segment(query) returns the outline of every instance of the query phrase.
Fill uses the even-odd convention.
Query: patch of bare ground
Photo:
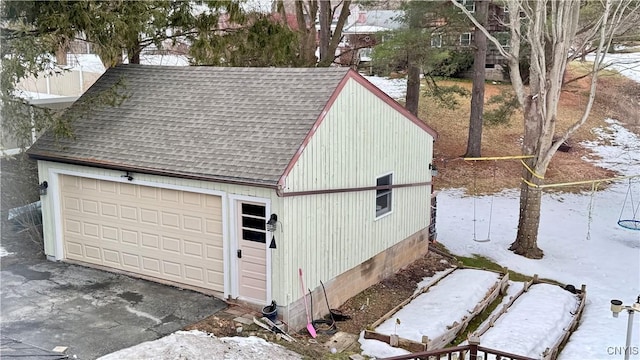
[[[419,116],[438,132],[439,136],[434,146],[434,161],[440,173],[434,181],[435,189],[456,188],[465,188],[468,194],[497,192],[506,189],[519,187],[523,168],[519,160],[481,161],[463,161],[462,156],[465,152],[468,135],[469,98],[461,98],[461,106],[453,110],[438,107],[432,99],[423,97],[419,111]],[[560,152],[556,153],[545,176],[545,183],[550,184],[615,177],[616,174],[584,160],[584,157],[594,157],[579,143],[597,139],[592,129],[606,125],[605,118],[616,118],[632,131],[640,134],[640,84],[616,74],[605,72],[599,78],[596,99],[591,112],[584,125],[573,134],[569,140],[573,148],[568,153]],[[508,156],[521,154],[520,144],[522,133],[522,114],[517,110],[508,125],[485,126],[483,131],[482,148],[482,156]],[[587,103],[591,78],[587,76],[576,81],[569,82],[564,88],[560,99],[557,123],[558,132],[562,131],[581,118]],[[492,84],[486,83],[485,99],[504,90],[510,90],[511,84]],[[568,69],[566,81],[583,75],[588,69],[586,65],[572,64]],[[579,187],[562,188],[566,191],[590,190],[590,184]],[[471,89],[471,82],[455,81],[456,85]],[[444,84],[452,85],[452,81],[445,81]]]
[[[434,276],[435,272],[447,269],[452,265],[450,260],[430,250],[428,254],[386,279],[372,286],[350,299],[337,309],[344,315],[348,315],[351,319],[336,322],[337,330],[356,335],[387,313],[404,300],[411,296],[417,289],[417,284],[426,277]],[[327,346],[322,345],[331,340],[331,335],[319,332],[315,341],[311,341],[306,329],[291,335],[298,340],[294,342],[283,341],[274,334],[253,324],[242,325],[243,329],[241,336],[255,335],[279,344],[302,355],[308,359],[347,359],[350,354],[359,353],[359,343],[355,343],[344,352],[336,354],[332,354]],[[237,330],[238,324],[232,320],[237,315],[221,312],[186,327],[185,330],[199,330],[214,334],[219,337],[230,336],[238,336]]]

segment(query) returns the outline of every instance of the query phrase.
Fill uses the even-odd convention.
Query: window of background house
[[[383,215],[391,212],[392,208],[392,189],[380,189],[376,190],[376,217],[379,217]],[[376,182],[376,186],[381,186],[392,185],[392,174],[388,174],[377,178]]]
[[[431,47],[438,48],[440,48],[442,45],[442,35],[440,34],[433,34],[431,38]]]
[[[463,5],[470,13],[474,13],[475,11],[475,4],[474,0],[457,0],[457,2]]]
[[[471,42],[471,33],[462,33],[460,36],[460,45],[465,46],[470,46]]]

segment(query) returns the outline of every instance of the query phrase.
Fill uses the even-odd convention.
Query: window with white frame
[[[474,13],[475,11],[475,1],[473,0],[457,0],[458,3],[462,4],[465,8],[467,10],[471,13]]]
[[[472,37],[470,32],[466,33],[462,33],[460,36],[460,45],[465,46],[470,46]]]
[[[440,34],[433,34],[431,38],[431,47],[438,48],[440,48],[442,45],[442,35]]]
[[[510,46],[510,33],[508,32],[498,32],[494,34],[494,37],[498,40],[500,44],[504,49],[508,49]]]
[[[392,211],[392,190],[390,187],[385,189],[376,189],[376,217],[379,217]],[[388,174],[377,178],[376,183],[376,187],[388,186],[392,186],[392,174]]]

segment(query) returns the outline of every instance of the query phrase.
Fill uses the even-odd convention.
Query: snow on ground
[[[396,100],[404,100],[406,92],[407,81],[406,78],[393,79],[376,76],[364,76],[367,80],[380,89],[392,98]]]
[[[12,253],[9,252],[0,246],[0,257],[3,257],[11,255]]]
[[[519,204],[518,192],[514,190],[505,191],[493,197],[493,208],[490,243],[473,242],[474,206],[474,197],[464,196],[462,190],[456,189],[443,191],[438,194],[438,226],[439,240],[455,254],[468,256],[474,254],[483,255],[513,270],[527,274],[535,274],[577,286],[587,284],[587,302],[580,326],[572,336],[561,354],[560,359],[607,359],[615,346],[624,346],[626,335],[626,319],[613,319],[609,310],[611,299],[619,299],[630,306],[640,293],[640,232],[621,228],[617,224],[629,186],[628,179],[611,184],[609,188],[594,194],[548,193],[543,194],[538,244],[546,252],[542,260],[527,259],[512,253],[507,249],[516,236]],[[607,134],[607,138],[598,143],[584,144],[603,159],[593,161],[604,167],[618,171],[623,175],[640,174],[640,153],[637,149],[640,137],[628,131],[617,122],[609,120],[607,126],[595,133]],[[489,206],[491,196],[477,197],[476,205],[479,213],[476,217],[477,231],[486,234],[488,230]],[[640,195],[640,177],[631,182],[637,204]],[[632,344],[637,350],[640,345],[639,337],[635,336]],[[636,150],[625,150],[624,146],[635,145]],[[637,320],[634,332],[640,331]],[[626,217],[633,216],[627,211]]]
[[[481,336],[480,341],[481,345],[488,348],[501,349],[516,354],[540,359],[545,349],[551,348],[564,333],[564,329],[573,319],[572,313],[576,311],[580,300],[573,294],[556,285],[546,284],[536,284],[518,298],[505,314],[499,317],[494,326]]]
[[[626,53],[606,54],[604,62],[605,65],[610,65],[607,67],[617,70],[623,75],[640,83],[640,52],[635,52],[633,53]],[[592,54],[586,57],[586,61],[593,61],[596,57]]]
[[[499,275],[493,272],[471,269],[461,269],[453,272],[428,290],[427,292],[417,297],[375,329],[376,332],[387,335],[396,334],[405,339],[421,342],[423,336],[427,336],[432,339],[436,338],[447,331],[447,327],[469,315],[478,303],[482,301],[491,287],[499,281]],[[400,325],[396,324],[396,319],[400,320]]]
[[[221,359],[230,360],[273,359],[293,360],[303,358],[299,355],[290,351],[279,345],[254,336],[248,337],[227,337],[219,338],[201,331],[179,331],[154,341],[149,341],[100,357],[99,360],[144,359],[166,360],[179,359]]]

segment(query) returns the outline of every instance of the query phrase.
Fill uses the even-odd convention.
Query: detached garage
[[[72,262],[204,292],[259,308],[276,300],[280,314],[294,329],[306,323],[298,270],[303,269],[305,285],[319,293],[321,281],[325,284],[332,308],[427,253],[430,215],[432,150],[436,132],[354,71],[344,68],[231,68],[122,65],[108,70],[65,114],[73,129],[74,138],[59,138],[50,130],[27,151],[38,163],[40,182],[48,186],[42,200],[45,254],[52,260]],[[100,101],[103,95],[121,100],[114,107]],[[323,307],[314,307],[318,317]]]

